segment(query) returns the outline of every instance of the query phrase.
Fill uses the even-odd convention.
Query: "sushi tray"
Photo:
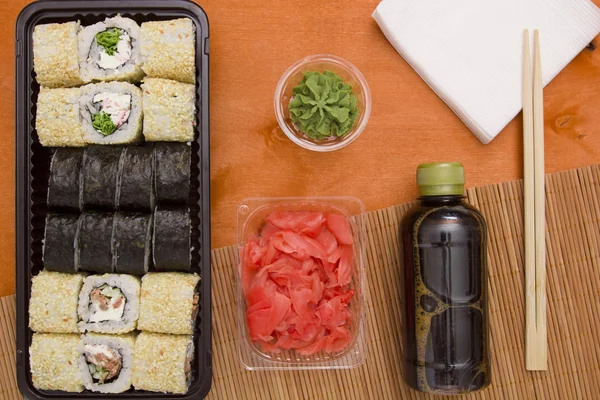
[[[209,28],[206,14],[198,5],[186,0],[108,1],[41,0],[24,7],[16,22],[16,265],[17,299],[17,380],[20,391],[27,399],[90,398],[198,399],[209,393],[212,377],[211,326],[209,122]]]

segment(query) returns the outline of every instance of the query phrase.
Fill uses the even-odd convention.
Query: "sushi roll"
[[[113,235],[114,213],[81,213],[79,222],[80,226],[79,231],[78,246],[75,253],[79,263],[79,269],[85,271],[101,273],[112,273],[114,269],[113,246]]]
[[[143,63],[142,69],[150,77],[164,78],[192,84],[195,84],[195,26],[190,18],[181,18],[173,20],[144,22],[141,26],[141,52]]]
[[[141,89],[129,83],[123,82],[110,82],[106,83],[90,84],[85,86],[81,89],[80,108],[80,115],[84,138],[88,144],[121,144],[138,142],[141,138],[142,120],[142,94]]]
[[[190,190],[191,166],[191,146],[181,143],[164,143],[156,143],[154,147],[155,181],[156,195],[158,202],[162,204],[169,203],[179,203],[184,204],[188,201]]]
[[[151,214],[121,213],[115,214],[115,242],[114,246],[115,268],[117,273],[122,274],[143,275],[149,270],[151,251],[152,227],[153,218]]]
[[[34,68],[36,75],[36,79],[40,85],[49,88],[78,86],[83,83],[81,78],[77,55],[78,51],[78,39],[77,35],[80,30],[80,25],[78,21],[74,22],[44,24],[35,26],[33,33]]]
[[[83,209],[88,210],[98,209],[111,210],[115,210],[118,196],[119,181],[121,164],[121,158],[123,151],[123,147],[90,146],[85,150],[83,158],[81,192]]]
[[[157,141],[190,142],[194,139],[195,111],[195,90],[194,85],[182,83],[171,80],[163,79],[147,78],[142,85],[143,95],[143,110],[144,114],[143,127],[143,133],[146,141]]]
[[[183,394],[188,391],[192,377],[191,373],[194,354],[194,344],[190,335],[171,335],[146,332],[141,332],[137,338],[135,345],[133,363],[132,382],[135,389],[157,392]]]
[[[43,246],[43,261],[45,269],[53,271],[68,273],[74,273],[78,271],[78,264],[76,259],[77,237],[79,223],[79,219],[78,215],[64,214],[48,214],[46,218],[45,231]]]
[[[191,267],[191,221],[188,208],[174,209],[173,210],[157,207],[154,214],[154,223],[152,244],[154,265],[157,270],[170,271],[189,271]]]
[[[119,210],[131,210],[152,212],[155,205],[155,194],[153,176],[154,166],[154,154],[152,146],[129,146],[124,150],[122,162],[122,172],[121,185],[119,193],[118,206]]]
[[[31,293],[29,305],[29,325],[30,329],[36,332],[59,333],[77,333],[77,307],[79,292],[82,286],[84,275],[80,274],[68,274],[43,270],[40,273],[32,278]]]
[[[48,184],[48,193],[47,202],[50,209],[77,211],[81,210],[80,197],[80,177],[83,155],[83,149],[75,148],[58,148],[52,156],[50,167],[50,174]]]
[[[77,346],[78,356],[78,366],[86,389],[96,392],[105,393],[122,393],[131,388],[131,380],[135,337],[133,333],[120,336],[95,334],[91,333],[83,336]]]
[[[82,392],[84,389],[83,379],[78,366],[78,360],[79,354],[77,350],[77,346],[80,340],[79,335],[73,334],[58,334],[34,333],[29,351],[31,379],[35,388],[42,390],[60,390],[68,392]]]
[[[137,82],[144,76],[140,64],[140,28],[136,22],[131,19],[118,15],[84,28],[78,33],[79,45],[78,56],[82,79],[86,82],[97,81],[125,80],[126,81]]]
[[[110,333],[114,334],[132,332],[136,327],[139,315],[140,295],[140,279],[134,276],[119,274],[105,274],[87,276],[79,294],[78,313],[79,320],[78,327],[81,332],[89,332]]]
[[[140,305],[140,314],[138,324],[139,330],[161,333],[180,334],[192,334],[198,310],[199,299],[198,286],[200,279],[197,274],[173,273],[148,273],[142,277]]]
[[[86,146],[79,118],[79,100],[81,88],[72,88],[50,89],[42,87],[40,90],[37,101],[36,122],[36,129],[40,144],[46,147],[81,147]]]

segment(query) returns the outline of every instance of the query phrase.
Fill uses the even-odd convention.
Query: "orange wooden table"
[[[321,1],[269,0],[255,1],[205,0],[199,2],[208,14],[210,22],[211,171],[212,237],[214,248],[233,244],[235,206],[247,196],[353,195],[362,199],[369,211],[407,201],[416,197],[414,174],[418,163],[440,160],[456,160],[465,164],[468,187],[520,178],[522,174],[522,152],[520,115],[490,145],[482,145],[445,104],[439,99],[390,45],[370,16],[379,0],[343,0]],[[372,91],[373,107],[368,127],[359,139],[348,147],[334,153],[320,154],[301,149],[286,139],[278,128],[273,111],[273,93],[278,80],[290,64],[305,56],[319,53],[332,53],[347,59],[358,67],[366,77]],[[546,171],[551,172],[600,162],[600,49],[593,51],[584,50],[545,90]],[[0,108],[1,112],[0,169],[1,190],[0,205],[0,297],[14,292],[14,80],[13,38],[16,16],[28,0],[1,0],[0,36],[6,38],[0,63]]]

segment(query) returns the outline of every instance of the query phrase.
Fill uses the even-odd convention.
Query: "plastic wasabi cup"
[[[291,141],[306,149],[319,152],[328,152],[343,148],[358,138],[365,128],[370,116],[372,104],[370,90],[365,78],[359,70],[351,63],[339,57],[328,54],[320,54],[306,57],[296,62],[289,67],[282,76],[277,85],[274,96],[274,109],[279,126]],[[358,114],[351,130],[342,137],[334,137],[322,140],[315,140],[310,138],[298,129],[292,121],[289,112],[289,104],[293,96],[292,89],[301,82],[305,72],[312,71],[322,72],[331,71],[338,75],[344,82],[350,84],[357,101]]]

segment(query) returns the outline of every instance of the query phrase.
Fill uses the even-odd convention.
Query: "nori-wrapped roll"
[[[129,146],[124,150],[122,158],[122,175],[118,206],[119,210],[126,210],[145,211],[152,212],[154,208],[154,204],[155,200],[154,195],[153,168],[153,148],[149,145],[144,146]]]
[[[82,177],[82,193],[83,209],[88,210],[99,209],[112,210],[116,209],[117,200],[119,185],[119,173],[121,156],[123,152],[123,147],[101,146],[90,146],[85,150],[83,158]]]
[[[73,273],[77,272],[78,268],[75,258],[76,241],[78,228],[78,216],[66,214],[48,214],[46,221],[44,242],[43,249],[43,260],[45,268],[49,270],[68,273]]]
[[[113,245],[113,229],[114,213],[84,213],[80,215],[80,228],[78,244],[79,256],[79,267],[81,270],[101,273],[110,273],[114,271]]]
[[[154,265],[157,270],[170,271],[189,271],[191,266],[191,221],[188,207],[174,210],[164,209],[157,207],[154,214],[153,243],[152,241]]]
[[[155,183],[156,197],[159,204],[175,203],[176,204],[186,204],[188,199],[190,188],[191,147],[184,143],[165,143],[157,142],[154,147],[155,179]]]
[[[48,196],[47,200],[49,209],[59,209],[77,211],[81,210],[80,197],[80,173],[82,165],[83,149],[77,148],[58,148],[52,158],[50,168],[50,174],[48,184]]]
[[[117,213],[115,216],[115,271],[119,274],[143,275],[148,272],[150,261],[152,233],[152,214]]]

